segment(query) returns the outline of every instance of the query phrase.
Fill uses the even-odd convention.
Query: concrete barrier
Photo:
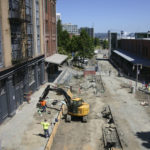
[[[51,149],[53,142],[55,136],[60,122],[61,120],[61,118],[63,114],[64,109],[64,105],[62,105],[61,111],[59,113],[57,117],[58,122],[55,122],[55,124],[53,128],[49,139],[48,140],[48,141],[45,147],[45,150],[51,150]]]

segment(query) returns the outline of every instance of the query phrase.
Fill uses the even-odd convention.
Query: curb
[[[60,120],[63,114],[64,109],[64,105],[62,105],[61,111],[59,113],[57,117],[58,121],[59,122],[56,122],[53,128],[51,133],[50,138],[49,138],[44,150],[51,150],[51,149],[54,139],[55,136],[60,123]]]

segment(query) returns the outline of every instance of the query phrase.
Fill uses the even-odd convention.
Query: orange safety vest
[[[44,100],[42,101],[40,101],[41,106],[45,106],[46,105],[46,101]]]

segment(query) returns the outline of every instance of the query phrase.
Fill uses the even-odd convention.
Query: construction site
[[[149,114],[150,116],[149,101],[149,92],[145,92],[143,85],[139,81],[137,85],[138,89],[133,89],[134,85],[136,84],[134,80],[122,76],[118,76],[118,70],[110,63],[108,59],[103,59],[104,53],[98,53],[93,59],[89,60],[88,64],[84,65],[84,69],[79,69],[72,66],[63,66],[59,68],[61,72],[54,82],[46,83],[39,88],[39,90],[32,94],[28,103],[23,103],[17,111],[15,116],[4,121],[0,128],[0,148],[3,150],[51,150],[125,150],[143,150],[150,149],[150,127],[149,125],[150,121]],[[75,102],[82,100],[82,105],[78,106],[83,106],[82,110],[86,110],[87,114],[82,114],[82,111],[79,112],[83,115],[78,116],[74,115],[76,111],[76,107],[69,107],[68,102],[63,99],[68,99],[65,94],[58,95],[57,89],[62,89],[62,92],[70,90],[73,95],[69,95],[71,99],[75,98]],[[43,129],[40,123],[46,119],[50,124],[49,129],[50,137],[45,139]],[[40,108],[36,107],[42,94],[47,102],[46,112],[42,112]],[[55,88],[44,93],[43,92],[48,87],[53,87]],[[69,114],[70,118],[65,117]],[[98,68],[94,69],[97,64]]]

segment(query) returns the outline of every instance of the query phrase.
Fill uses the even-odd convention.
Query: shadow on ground
[[[39,136],[45,138],[45,135],[40,133],[39,134],[35,134],[33,135]]]
[[[150,149],[150,132],[138,132],[137,131],[136,136],[143,141],[142,145],[147,148]]]
[[[48,82],[54,82],[56,78],[60,75],[62,71],[59,70],[56,74],[48,74]]]

